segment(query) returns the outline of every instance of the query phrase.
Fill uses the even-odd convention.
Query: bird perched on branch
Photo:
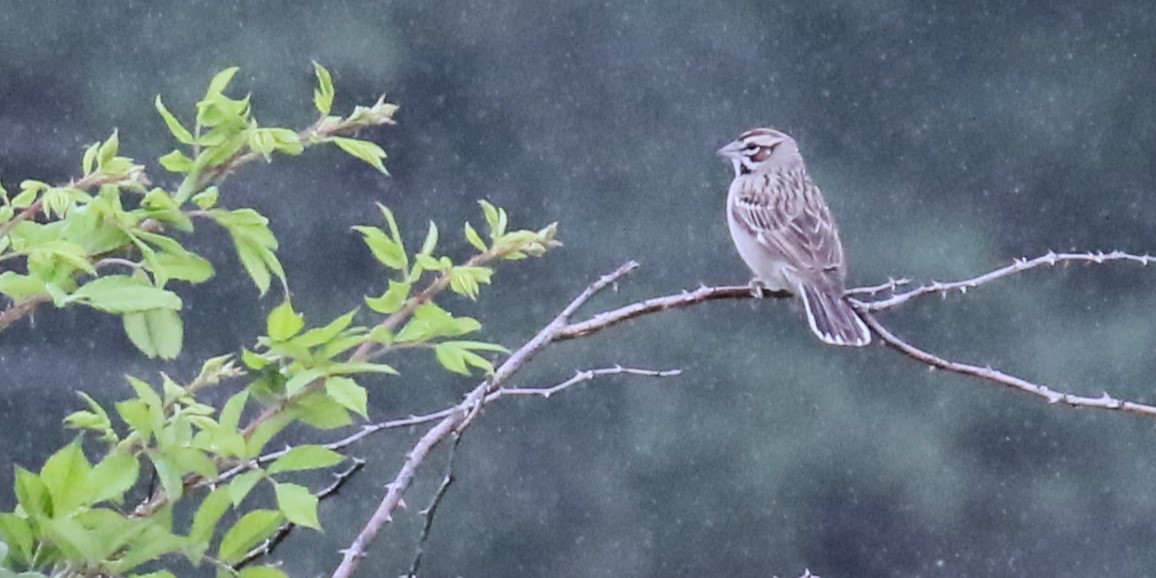
[[[794,139],[782,132],[767,128],[757,128],[746,132],[717,152],[732,163],[735,172],[727,197],[727,218],[731,236],[741,257],[756,277],[753,282],[774,290],[787,290],[801,298],[810,329],[824,342],[837,345],[862,346],[870,343],[871,331],[844,298],[846,265],[836,223],[820,190],[811,179]]]

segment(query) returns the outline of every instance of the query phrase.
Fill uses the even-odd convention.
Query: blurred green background
[[[376,222],[374,201],[391,205],[417,243],[428,218],[455,232],[483,197],[508,208],[523,227],[559,221],[566,246],[543,259],[504,266],[477,305],[451,298],[449,308],[478,315],[490,339],[517,347],[592,279],[633,258],[643,269],[588,307],[589,312],[699,285],[745,283],[749,277],[727,238],[722,209],[730,171],[713,152],[747,127],[771,125],[793,133],[840,221],[854,286],[905,276],[917,280],[963,278],[1051,249],[1150,251],[1156,249],[1156,10],[1148,0],[1081,2],[872,0],[817,2],[719,1],[715,2],[480,0],[305,2],[0,2],[0,179],[11,189],[26,177],[59,182],[77,174],[83,147],[119,128],[123,153],[150,161],[173,147],[151,101],[158,94],[185,116],[215,71],[239,64],[235,91],[252,93],[262,123],[299,126],[311,120],[312,59],[333,70],[340,111],[383,94],[400,105],[399,126],[368,135],[390,151],[388,179],[333,149],[246,169],[225,187],[225,205],[253,205],[272,218],[299,308],[315,323],[345,311],[383,287],[381,273],[348,227]],[[443,504],[425,556],[428,576],[795,576],[806,567],[823,576],[1146,576],[1156,572],[1156,420],[1052,406],[1012,391],[926,368],[879,346],[854,351],[822,346],[786,302],[714,303],[651,316],[581,341],[555,346],[517,377],[517,385],[552,385],[577,369],[613,365],[684,369],[679,379],[604,379],[551,399],[505,402],[490,408],[461,444],[455,486]],[[1128,264],[1041,270],[961,296],[915,302],[883,319],[898,334],[953,359],[994,365],[1062,390],[1156,403],[1156,271]],[[86,311],[46,309],[0,338],[0,460],[34,466],[73,434],[58,427],[82,388],[110,401],[128,393],[122,374],[191,376],[195,363],[157,364],[140,359],[114,319]],[[205,227],[193,245],[224,267],[216,280],[186,293],[187,353],[199,359],[252,344],[276,298],[257,299],[223,236]],[[295,576],[329,573],[420,431],[381,435],[356,449],[372,463],[341,496],[322,505],[325,534],[298,532],[279,553]],[[383,418],[443,408],[474,384],[417,359],[374,388],[373,416]],[[437,453],[407,498],[410,507],[379,539],[361,574],[394,576],[408,568],[424,507],[442,473],[445,452]]]

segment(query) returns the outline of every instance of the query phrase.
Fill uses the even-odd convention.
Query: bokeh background
[[[490,339],[517,347],[593,278],[632,258],[643,268],[587,312],[707,284],[744,283],[748,275],[727,239],[722,208],[730,171],[713,152],[747,127],[773,125],[794,134],[840,221],[855,284],[968,277],[1049,250],[1156,250],[1156,10],[1148,0],[923,2],[914,0],[779,2],[757,0],[701,2],[512,0],[295,2],[0,2],[0,180],[12,190],[25,177],[59,182],[77,174],[83,147],[118,127],[124,153],[150,162],[173,147],[151,101],[158,94],[185,117],[214,72],[239,64],[235,93],[251,92],[262,123],[300,126],[311,121],[312,59],[333,70],[342,111],[384,93],[401,107],[398,126],[367,135],[390,151],[388,179],[333,149],[246,169],[227,184],[223,203],[255,206],[273,219],[299,310],[321,323],[381,291],[384,277],[348,227],[376,222],[375,201],[391,205],[416,244],[430,218],[450,233],[476,214],[479,197],[507,207],[524,227],[559,221],[566,246],[543,259],[504,266],[478,303],[449,299],[447,307],[479,317]],[[517,385],[550,385],[583,368],[613,365],[684,369],[679,379],[605,379],[548,400],[526,399],[492,406],[461,444],[454,485],[433,528],[424,567],[428,576],[794,576],[806,567],[826,577],[925,576],[1144,576],[1156,573],[1156,420],[1053,406],[1012,391],[926,368],[881,347],[852,350],[821,346],[786,302],[713,303],[651,316],[587,339],[553,347],[517,377]],[[1156,402],[1156,271],[1128,264],[1042,270],[959,296],[914,302],[884,318],[895,332],[947,357],[997,366],[1059,389]],[[34,467],[74,434],[58,427],[80,388],[112,401],[128,393],[122,374],[192,376],[197,360],[252,344],[276,298],[258,299],[220,234],[205,226],[191,243],[222,266],[216,280],[186,292],[187,361],[163,364],[140,359],[113,318],[78,310],[45,310],[0,337],[0,459]],[[322,506],[325,534],[299,532],[278,554],[296,577],[330,572],[420,431],[380,435],[356,449],[372,463],[343,494]],[[373,417],[384,418],[443,408],[474,384],[417,359],[400,363],[405,375],[374,384]],[[410,563],[424,505],[442,474],[444,449],[428,461],[399,520],[382,534],[361,574],[398,576]],[[11,465],[3,466],[0,482],[10,488]]]

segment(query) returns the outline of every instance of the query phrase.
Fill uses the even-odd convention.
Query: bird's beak
[[[734,158],[738,157],[742,148],[742,142],[736,140],[717,150],[717,154],[726,158]]]

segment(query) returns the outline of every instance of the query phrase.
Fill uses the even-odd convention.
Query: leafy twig
[[[468,393],[462,403],[422,436],[406,456],[402,466],[392,482],[386,485],[387,491],[374,513],[348,548],[342,550],[343,560],[332,576],[336,578],[348,578],[353,575],[379,531],[392,520],[392,514],[401,502],[402,495],[412,482],[417,470],[431,449],[450,436],[461,432],[478,415],[477,408],[483,406],[488,395],[496,391],[516,372],[545,347],[555,340],[572,315],[593,296],[636,268],[638,264],[632,261],[594,282],[572,301],[545,327],[501,364],[491,376]]]

